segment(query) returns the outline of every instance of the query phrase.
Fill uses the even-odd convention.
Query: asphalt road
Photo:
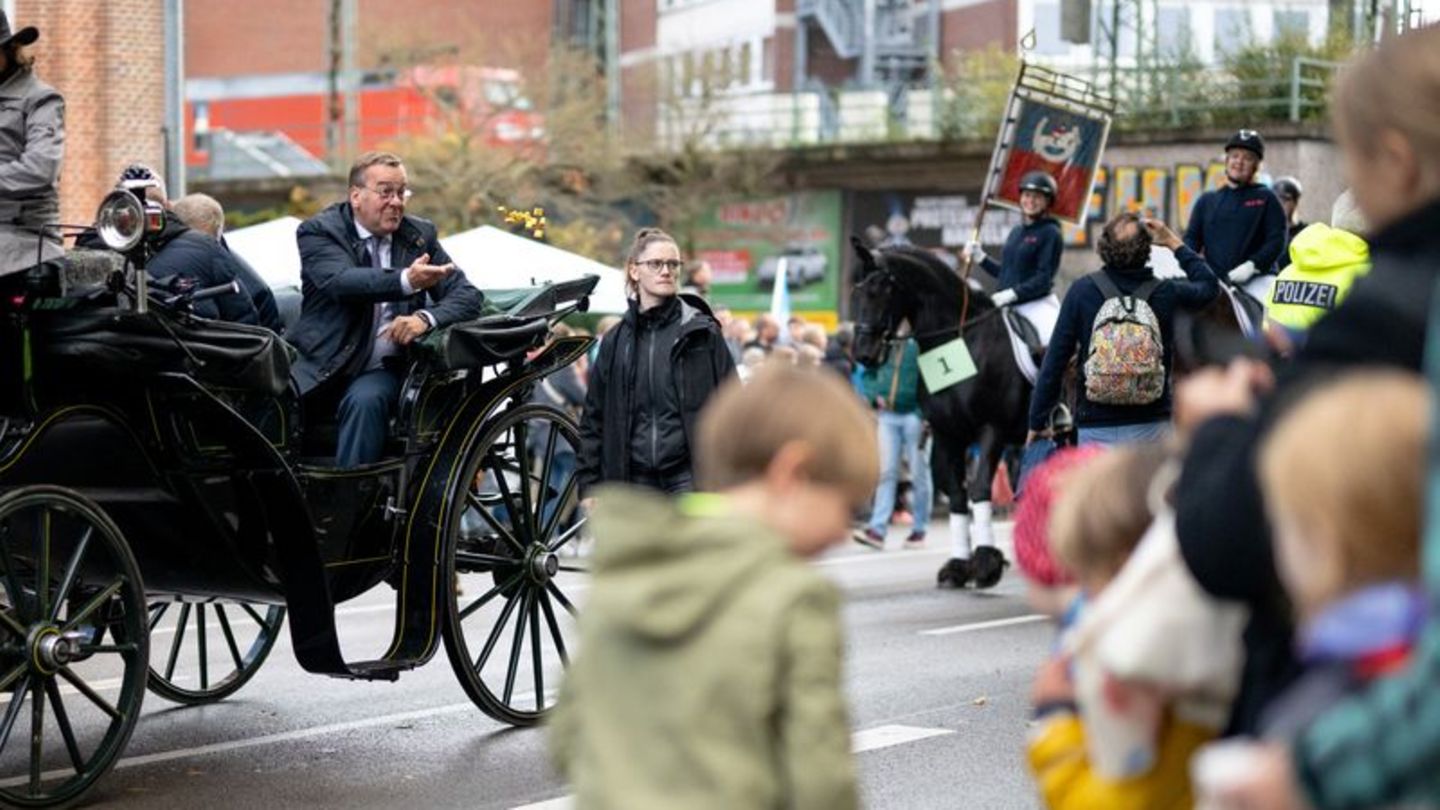
[[[119,766],[104,779],[84,806],[126,808],[162,806],[192,808],[503,808],[564,806],[565,787],[548,765],[542,729],[507,730],[472,707],[457,684],[444,654],[394,684],[339,681],[306,674],[295,664],[287,633],[254,680],[232,698],[212,706],[179,707],[151,695]],[[838,549],[817,564],[844,588],[849,645],[848,684],[864,798],[870,808],[1028,808],[1038,806],[1022,765],[1030,672],[1052,643],[1052,630],[1026,606],[1015,571],[989,593],[937,591],[933,574],[945,557],[942,529],[936,524],[930,549],[876,552],[857,547]],[[346,649],[360,655],[381,649],[390,636],[389,591],[375,591],[342,606],[340,618]]]

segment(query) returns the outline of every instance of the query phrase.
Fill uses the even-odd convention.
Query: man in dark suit
[[[401,381],[396,363],[406,345],[432,329],[480,316],[482,297],[450,261],[438,240],[434,223],[404,213],[408,197],[407,176],[400,158],[390,153],[372,152],[361,155],[349,171],[349,200],[329,207],[301,225],[296,234],[302,261],[302,312],[287,338],[302,354],[292,373],[309,410],[338,398],[339,438],[336,462],[342,468],[376,462],[382,457],[388,419],[398,397]]]

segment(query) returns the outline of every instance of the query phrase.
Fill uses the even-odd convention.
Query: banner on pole
[[[1109,100],[1096,94],[1088,83],[1035,66],[1025,65],[1012,93],[987,180],[988,202],[1002,207],[1019,209],[1021,178],[1033,171],[1043,171],[1054,179],[1059,191],[1049,213],[1060,221],[1083,226],[1091,191],[1108,136],[1112,106]]]

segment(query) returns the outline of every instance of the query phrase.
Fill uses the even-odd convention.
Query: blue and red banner
[[[1050,212],[1055,218],[1075,224],[1081,224],[1108,133],[1108,118],[1101,113],[1092,116],[1020,96],[1013,101],[1018,108],[1012,141],[1004,156],[998,187],[992,191],[991,201],[1003,206],[1019,208],[1019,182],[1031,171],[1045,171],[1057,182],[1058,193]]]

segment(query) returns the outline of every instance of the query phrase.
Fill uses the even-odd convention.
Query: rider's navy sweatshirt
[[[1287,227],[1286,218],[1280,202],[1270,188],[1257,184],[1253,184],[1240,188],[1226,187],[1206,192],[1195,202],[1184,236],[1186,245],[1203,255],[1216,274],[1223,277],[1231,270],[1246,261],[1252,261],[1259,272],[1273,274],[1278,272],[1277,261],[1286,247]]]
[[[1095,319],[1105,300],[1102,292],[1089,275],[1077,279],[1064,298],[1052,338],[1044,358],[1030,405],[1029,426],[1033,431],[1047,428],[1050,414],[1059,400],[1064,373],[1071,357],[1078,355],[1078,372],[1076,426],[1083,428],[1138,424],[1168,420],[1171,410],[1170,371],[1172,366],[1173,322],[1177,307],[1193,309],[1209,304],[1219,293],[1218,281],[1209,264],[1193,250],[1181,245],[1174,253],[1186,276],[1186,280],[1165,280],[1157,286],[1147,300],[1160,325],[1164,352],[1163,363],[1167,377],[1164,395],[1154,403],[1136,406],[1092,403],[1085,396],[1084,367]],[[1149,267],[1132,273],[1102,268],[1121,293],[1130,294],[1153,275]]]
[[[999,264],[987,256],[979,265],[997,280],[997,290],[1011,289],[1017,295],[1016,303],[1023,303],[1045,297],[1051,293],[1055,274],[1058,268],[1063,248],[1063,241],[1059,221],[1049,217],[1043,217],[1033,222],[1016,226],[1009,234]]]

